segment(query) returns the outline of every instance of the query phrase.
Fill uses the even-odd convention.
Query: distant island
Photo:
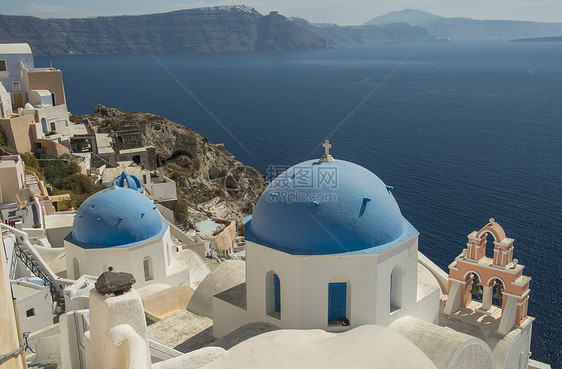
[[[364,26],[371,25],[382,25],[400,22],[423,27],[436,38],[463,39],[504,39],[557,36],[562,35],[562,23],[550,23],[523,21],[495,20],[478,20],[462,17],[444,17],[418,10],[410,9],[394,12],[379,16],[374,18],[363,24]]]
[[[529,38],[525,38],[510,40],[513,42],[562,42],[562,36],[557,36],[553,37],[541,37]]]
[[[314,33],[290,21],[275,11],[265,16],[252,8],[241,5],[182,10],[165,13],[134,16],[113,16],[89,18],[57,19],[43,19],[35,17],[0,15],[0,43],[9,43],[24,42],[30,44],[35,55],[88,54],[103,54],[186,51],[195,52],[264,51],[282,51],[320,49],[326,48],[326,41]]]
[[[243,5],[230,5],[181,10],[156,14],[63,19],[51,18],[46,19],[27,16],[0,15],[0,43],[29,43],[35,55],[91,54],[116,54],[174,52],[290,51],[324,49],[338,44],[389,43],[428,41],[433,42],[463,39],[510,39],[537,38],[534,42],[555,41],[562,32],[562,23],[549,23],[495,20],[476,20],[468,18],[448,18],[418,10],[408,9],[376,17],[362,25],[345,26],[329,23],[310,23],[305,19],[297,17],[287,18],[275,11],[263,16],[253,8]]]

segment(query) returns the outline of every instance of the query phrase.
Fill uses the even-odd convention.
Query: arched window
[[[400,309],[402,306],[402,267],[397,264],[393,269],[391,273],[390,280],[390,286],[389,290],[390,294],[390,312]]]
[[[348,282],[337,282],[335,281],[328,284],[328,325],[332,326],[338,325],[349,326],[349,299]]]
[[[14,83],[13,81],[12,88],[14,92],[18,92],[21,91],[21,86],[19,82],[15,81]]]
[[[266,274],[266,308],[267,314],[276,318],[280,319],[281,309],[281,282],[279,276],[275,272],[271,271]]]
[[[75,279],[77,279],[81,277],[79,266],[79,262],[75,256],[73,259],[73,265],[74,275]]]
[[[150,256],[146,256],[143,260],[143,264],[144,274],[145,281],[149,281],[154,279],[153,270],[153,264],[152,259]]]

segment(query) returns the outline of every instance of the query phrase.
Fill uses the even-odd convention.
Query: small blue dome
[[[297,255],[314,255],[346,253],[375,248],[403,238],[407,233],[415,234],[415,230],[403,217],[391,191],[376,175],[361,166],[345,161],[320,162],[312,159],[292,167],[279,176],[269,185],[260,198],[251,219],[246,223],[245,230],[246,239],[282,251]],[[375,252],[382,252],[386,247],[379,247]]]
[[[124,170],[123,170],[122,174],[115,178],[115,183],[118,187],[122,187],[132,189],[138,191],[142,193],[144,190],[139,180],[136,176],[130,175]]]
[[[158,211],[151,200],[139,192],[128,188],[114,187],[99,192],[88,198],[80,207],[74,220],[72,232],[72,241],[86,248],[100,248],[121,246],[146,240],[160,234],[165,228]]]

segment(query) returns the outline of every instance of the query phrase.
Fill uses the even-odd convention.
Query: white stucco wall
[[[169,200],[177,198],[176,187],[175,182],[167,178],[165,183],[152,183],[151,192],[150,198],[157,201]]]
[[[47,106],[42,109],[36,109],[36,120],[42,123],[42,119],[45,118],[47,125],[47,132],[55,131],[64,135],[70,134],[72,130],[70,127],[69,115],[66,104],[63,104],[55,106]],[[44,126],[43,129],[45,131]]]
[[[146,325],[141,298],[134,289],[119,296],[100,295],[95,289],[90,292],[90,330],[86,337],[86,357],[89,369],[136,368],[141,369],[150,367],[150,356],[146,332]]]
[[[28,45],[27,46],[23,46],[11,44],[0,44],[0,60],[6,60],[7,71],[3,72],[0,72],[0,82],[2,82],[7,91],[11,94],[20,93],[24,99],[23,90],[23,83],[19,63],[21,62],[25,68],[33,68],[34,66],[33,56]],[[13,86],[13,82],[19,82],[20,91],[14,91]],[[27,101],[23,101],[24,105]],[[12,103],[14,102],[12,97]]]
[[[433,322],[437,320],[439,305],[439,293],[438,288],[417,301],[418,237],[416,236],[379,254],[371,254],[295,256],[247,241],[246,246],[246,276],[247,306],[246,311],[216,298],[212,309],[218,308],[214,315],[214,335],[219,337],[244,324],[252,322],[266,322],[284,328],[293,328],[306,329],[318,328],[333,332],[339,332],[366,324],[388,325],[393,321],[403,316],[410,315]],[[328,325],[328,285],[335,282],[347,282],[347,299],[346,318],[350,321],[350,326]],[[274,312],[268,301],[273,301],[266,277],[270,271],[277,274],[280,280],[281,313]],[[397,274],[392,286],[397,299],[391,313],[390,280],[394,269]]]
[[[12,288],[16,302],[21,332],[35,332],[53,324],[53,318],[51,300],[51,296],[48,287],[37,286],[31,283],[13,281]],[[28,311],[32,315],[28,317]]]
[[[180,283],[190,284],[189,271],[187,267],[174,263],[174,251],[169,226],[161,238],[153,239],[126,247],[110,247],[95,249],[85,249],[66,240],[64,241],[67,267],[67,273],[70,278],[76,279],[77,275],[74,266],[74,257],[78,262],[80,275],[87,274],[97,276],[108,270],[111,265],[113,271],[132,273],[136,280],[134,287],[138,289],[149,284],[161,284],[176,285]],[[145,281],[144,266],[144,259],[147,255],[152,258],[152,270],[153,278]]]
[[[11,96],[9,92],[8,93],[2,82],[0,82],[0,118],[8,118],[13,114]]]

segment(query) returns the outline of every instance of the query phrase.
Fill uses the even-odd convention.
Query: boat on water
[[[448,38],[431,38],[426,40],[428,41],[426,42],[439,43],[448,43],[452,41]]]

